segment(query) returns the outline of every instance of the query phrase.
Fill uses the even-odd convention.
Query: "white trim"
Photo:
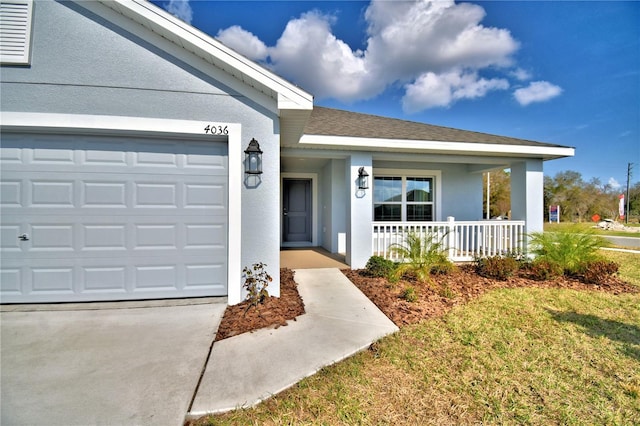
[[[280,174],[280,210],[282,213],[283,205],[283,183],[284,179],[311,179],[312,203],[312,241],[308,242],[313,246],[318,246],[317,238],[318,212],[318,191],[317,187],[318,177],[317,173],[306,173],[286,172]],[[309,246],[309,244],[304,242],[296,243],[283,243],[282,226],[282,215],[280,218],[280,243],[281,247]]]
[[[187,24],[156,6],[144,0],[100,0],[102,4],[139,23],[149,29],[172,41],[187,50],[196,54],[215,66],[228,72],[251,86],[268,88],[277,94],[276,99],[279,109],[306,109],[311,110],[313,106],[313,96],[222,44],[205,33]]]
[[[433,177],[435,181],[434,186],[435,194],[433,203],[435,204],[434,221],[442,221],[442,180],[441,176],[442,174],[441,170],[404,169],[399,169],[377,168],[373,167],[372,186],[375,176],[394,177]],[[403,178],[403,192],[405,183]]]
[[[310,135],[306,134],[301,137],[299,145],[320,146],[337,146],[383,150],[394,152],[407,150],[437,152],[453,152],[483,154],[500,154],[532,156],[565,157],[575,155],[575,149],[570,147],[557,147],[522,145],[513,145],[482,143],[451,142],[420,140],[388,139],[318,135]]]
[[[115,116],[33,113],[3,112],[0,118],[0,131],[31,132],[48,132],[61,133],[79,131],[88,134],[128,135],[132,136],[153,135],[157,137],[171,137],[187,135],[191,138],[220,140],[220,138],[204,134],[204,126],[214,124],[209,122],[197,121]],[[228,140],[228,185],[229,189],[228,200],[228,251],[227,255],[228,275],[227,299],[230,306],[242,302],[241,295],[241,195],[243,174],[242,165],[241,133],[242,127],[240,123],[215,123],[215,124],[228,127],[228,134],[223,136]]]

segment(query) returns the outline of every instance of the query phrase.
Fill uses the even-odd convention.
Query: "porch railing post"
[[[452,216],[448,216],[447,221],[448,228],[447,237],[448,255],[449,259],[453,259],[455,254],[455,218]]]

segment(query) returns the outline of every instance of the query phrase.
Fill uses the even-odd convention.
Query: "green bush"
[[[371,277],[389,277],[395,269],[395,264],[393,261],[384,258],[380,256],[371,256],[368,261],[365,267],[364,274]]]
[[[490,257],[478,258],[475,263],[476,272],[483,277],[500,280],[505,280],[513,275],[519,268],[519,262],[512,256],[494,256]]]
[[[418,299],[418,294],[415,288],[411,286],[409,286],[405,288],[405,289],[402,296],[403,299],[410,303],[415,303]]]
[[[544,259],[536,259],[527,266],[529,276],[533,279],[539,281],[543,281],[551,279],[563,275],[563,268],[557,264]]]
[[[577,275],[580,280],[586,283],[593,284],[603,284],[611,277],[618,273],[619,266],[616,262],[605,260],[594,260],[581,265],[580,271]]]
[[[430,275],[435,270],[445,270],[451,263],[448,259],[442,241],[437,241],[435,234],[429,233],[423,238],[414,232],[409,232],[406,237],[405,245],[393,244],[390,249],[400,257],[403,261],[397,265],[395,270],[391,275],[392,280],[397,280],[406,275],[415,276],[416,279],[422,282],[426,282],[430,281]]]
[[[447,261],[448,262],[439,263],[435,265],[431,268],[431,274],[436,275],[449,275],[453,273],[457,269],[455,264],[453,262]]]
[[[531,253],[535,255],[537,259],[544,260],[559,265],[567,275],[576,275],[580,270],[581,266],[588,263],[599,259],[598,250],[607,245],[607,241],[587,230],[570,228],[566,231],[562,232],[556,232],[534,233],[530,235],[530,247]]]

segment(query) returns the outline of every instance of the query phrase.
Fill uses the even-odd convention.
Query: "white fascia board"
[[[236,69],[245,77],[253,81],[255,86],[264,86],[285,97],[289,102],[287,109],[295,109],[290,106],[305,109],[312,109],[313,97],[306,92],[215,40],[210,36],[151,4],[144,0],[99,0],[105,5],[138,22],[142,25],[162,35],[192,52],[198,54],[198,52],[205,53],[199,55],[213,64],[215,58]],[[167,32],[177,38],[168,37]],[[250,86],[253,82],[247,82]]]
[[[89,134],[97,134],[107,132],[111,134],[123,134],[127,133],[146,134],[159,136],[182,135],[189,135],[206,139],[211,139],[216,137],[205,133],[204,127],[208,125],[227,126],[227,131],[231,133],[233,127],[238,125],[233,123],[223,123],[199,121],[134,117],[97,115],[43,113],[11,112],[3,111],[0,116],[0,128],[5,131],[36,132],[48,131],[53,132],[63,132],[70,129],[81,130]]]
[[[355,148],[359,149],[395,151],[400,152],[407,151],[450,152],[457,152],[470,154],[495,155],[514,155],[557,158],[575,156],[575,149],[571,147],[560,147],[517,145],[511,145],[480,143],[434,141],[425,141],[369,138],[317,135],[303,135],[299,144],[300,148],[304,145],[317,147],[326,146]]]

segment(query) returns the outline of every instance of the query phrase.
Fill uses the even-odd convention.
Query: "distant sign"
[[[620,194],[619,197],[619,215],[621,220],[623,220],[625,215],[625,198],[624,194]]]
[[[552,223],[554,222],[559,223],[560,221],[560,206],[558,205],[550,205],[549,208],[549,222]]]

